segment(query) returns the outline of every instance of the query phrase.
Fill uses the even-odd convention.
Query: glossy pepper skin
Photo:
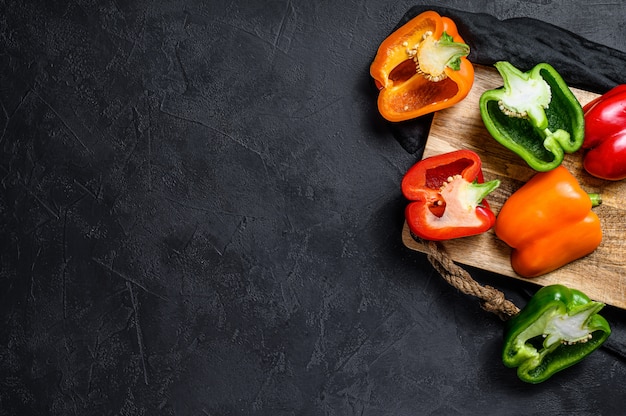
[[[588,173],[599,178],[609,180],[619,180],[626,179],[626,85],[619,85],[589,103],[583,107],[585,120],[585,137],[582,148],[586,150],[582,165]]]
[[[484,197],[499,186],[500,180],[493,180],[485,183],[481,167],[482,163],[478,155],[470,150],[459,150],[426,158],[418,162],[409,169],[402,180],[401,187],[404,196],[410,201],[405,210],[406,221],[412,234],[425,240],[438,241],[480,234],[492,228],[495,222],[495,216]]]
[[[603,303],[590,300],[583,292],[560,285],[551,285],[540,288],[519,313],[506,322],[502,358],[504,364],[511,368],[517,367],[517,375],[523,381],[535,384],[545,381],[557,372],[574,365],[602,345],[611,333],[610,325],[598,312],[604,307]]]
[[[395,31],[381,43],[370,68],[370,73],[379,89],[378,106],[380,114],[386,119],[393,122],[405,121],[449,107],[457,103],[467,96],[474,82],[474,67],[466,58],[469,53],[469,47],[458,33],[457,27],[452,20],[433,11],[426,11],[413,18]]]
[[[533,169],[542,172],[552,170],[561,164],[565,153],[573,153],[581,148],[584,137],[584,114],[580,104],[563,79],[553,67],[546,63],[540,63],[527,72],[522,72],[508,62],[501,61],[494,64],[505,82],[503,87],[485,91],[481,96],[479,102],[480,112],[485,126],[493,138],[501,144],[518,155]]]
[[[602,241],[601,221],[591,208],[600,203],[599,195],[586,193],[575,178],[563,165],[550,171],[538,173],[508,198],[498,214],[495,226],[495,232],[498,237],[513,249],[511,253],[511,264],[516,273],[524,277],[536,277],[555,270],[594,251]]]

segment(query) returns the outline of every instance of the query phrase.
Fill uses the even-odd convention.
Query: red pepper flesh
[[[586,150],[583,162],[583,166],[588,173],[599,178],[609,180],[619,180],[626,179],[626,85],[619,85],[585,105],[583,109],[585,116],[585,137],[582,148]]]
[[[492,228],[496,219],[485,198],[491,192],[499,186],[500,180],[484,182],[481,160],[475,152],[468,150],[459,150],[426,158],[418,162],[409,169],[403,178],[401,186],[403,194],[410,201],[405,210],[405,217],[410,230],[413,235],[426,240],[438,241],[480,234]]]

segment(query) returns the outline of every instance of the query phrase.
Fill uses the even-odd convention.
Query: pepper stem
[[[602,203],[602,199],[600,194],[598,193],[590,193],[588,194],[590,198],[592,203],[592,207],[594,207],[598,206]]]
[[[548,120],[545,110],[549,106],[552,96],[550,86],[541,76],[539,72],[532,71],[528,72],[523,72],[507,61],[498,61],[494,65],[503,79],[504,87],[501,92],[499,104],[501,111],[509,117],[526,118],[532,121],[533,125],[542,130],[548,127]]]
[[[475,181],[471,184],[471,188],[473,192],[473,198],[476,203],[480,203],[484,199],[493,191],[500,186],[500,180],[495,179],[490,181],[482,183],[479,183]]]
[[[444,32],[440,39],[434,39],[432,34],[426,34],[424,39],[419,45],[414,59],[417,65],[417,70],[431,81],[436,82],[440,81],[446,78],[445,69],[449,67],[454,70],[459,70],[461,63],[460,58],[469,55],[470,49],[467,44],[453,41],[453,37]]]

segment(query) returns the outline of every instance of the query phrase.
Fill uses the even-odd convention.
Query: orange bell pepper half
[[[511,253],[511,265],[515,272],[524,277],[535,277],[546,274],[593,252],[600,244],[602,240],[601,222],[596,214],[592,211],[592,207],[601,203],[600,195],[584,192],[576,178],[562,165],[553,170],[538,173],[509,197],[502,207],[496,219],[495,232],[498,237],[513,249]]]
[[[381,115],[386,119],[393,122],[408,120],[452,106],[466,97],[474,83],[474,67],[467,58],[470,49],[459,34],[456,25],[450,18],[444,17],[433,11],[426,11],[415,17],[399,28],[383,41],[370,68],[370,73],[379,89],[378,108]]]

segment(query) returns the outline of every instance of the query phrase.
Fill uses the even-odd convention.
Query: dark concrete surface
[[[607,306],[604,313],[614,327],[614,340],[579,364],[537,386],[526,385],[500,362],[503,322],[448,285],[434,271],[424,256],[404,248],[400,239],[404,204],[398,181],[416,159],[396,142],[378,115],[368,67],[378,45],[411,6],[428,2],[362,0],[354,1],[88,1],[0,2],[0,229],[2,238],[0,284],[0,414],[18,415],[377,415],[624,414],[626,367],[622,354],[626,313]],[[512,0],[495,2],[437,1],[438,5],[505,18],[529,16],[569,29],[589,40],[624,52],[626,4],[586,1]],[[472,269],[475,279],[497,287],[521,307],[536,287]]]

